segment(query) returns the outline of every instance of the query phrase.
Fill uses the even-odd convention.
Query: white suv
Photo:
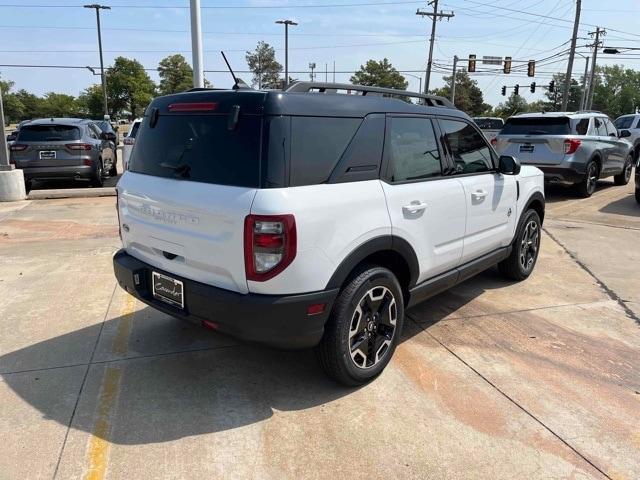
[[[285,91],[220,90],[196,91],[157,98],[146,110],[127,170],[118,184],[118,208],[123,248],[114,255],[114,268],[119,284],[138,299],[164,312],[243,339],[286,348],[317,347],[321,365],[330,376],[347,385],[361,384],[377,376],[389,361],[400,338],[405,309],[496,264],[510,279],[527,279],[537,261],[544,213],[543,175],[536,167],[521,167],[513,157],[498,157],[470,118],[442,98],[386,89],[335,84],[297,83]],[[410,97],[418,98],[420,105],[402,100]]]

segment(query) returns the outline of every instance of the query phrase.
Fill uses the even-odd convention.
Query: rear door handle
[[[428,206],[428,204],[423,202],[418,201],[414,201],[410,204],[402,207],[403,213],[408,214],[414,214],[425,210]]]
[[[472,197],[477,200],[487,197],[488,193],[484,190],[478,190],[472,193]]]

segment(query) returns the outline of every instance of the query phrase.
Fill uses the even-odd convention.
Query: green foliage
[[[566,75],[566,73],[557,73],[553,75],[553,79],[555,82],[556,88],[554,92],[545,91],[545,96],[548,100],[545,105],[545,111],[560,111],[562,104],[563,91]],[[580,109],[580,103],[582,96],[582,88],[578,81],[572,78],[570,85],[570,90],[567,107],[566,111],[576,111]]]
[[[42,102],[42,117],[78,117],[79,111],[77,100],[72,95],[60,94],[52,92],[49,92],[44,95]]]
[[[193,87],[193,70],[183,55],[179,54],[164,57],[159,63],[158,70],[160,78],[159,93],[161,95],[183,92]]]
[[[625,114],[634,113],[636,108],[640,105],[640,70],[625,69],[624,66],[615,65],[613,66],[603,66],[597,68],[596,83],[593,101],[593,109],[602,111],[614,119],[621,115]]]
[[[251,82],[252,86],[260,88],[277,88],[280,82],[280,74],[282,71],[282,65],[276,61],[274,48],[264,41],[259,41],[254,52],[246,52],[245,58],[249,68],[253,74]]]
[[[529,106],[527,102],[524,98],[519,95],[512,93],[506,102],[499,104],[494,111],[495,115],[501,117],[505,119],[518,113],[527,112],[529,111]]]
[[[487,114],[491,111],[491,106],[484,102],[482,91],[477,85],[477,81],[472,79],[466,71],[459,71],[456,75],[456,87],[454,103],[457,108],[465,112],[471,116],[479,116]],[[443,76],[445,86],[434,91],[435,94],[447,98],[451,98],[451,88],[453,76]]]
[[[398,89],[403,90],[407,89],[408,83],[405,79],[392,65],[386,57],[382,61],[368,60],[365,66],[361,65],[359,70],[350,78],[350,82],[354,84],[368,86],[373,86]]]
[[[104,114],[103,97],[102,89],[101,85],[92,85],[83,91],[78,98],[78,104],[80,115],[84,117],[98,119],[102,118]]]
[[[116,117],[128,110],[134,117],[141,113],[151,101],[155,94],[155,84],[147,74],[144,69],[141,63],[134,59],[130,59],[123,57],[117,57],[114,61],[114,65],[107,71],[107,89],[109,104],[109,108],[111,116]]]

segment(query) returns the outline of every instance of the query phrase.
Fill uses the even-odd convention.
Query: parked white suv
[[[126,173],[118,183],[118,208],[123,248],[113,256],[117,282],[136,298],[167,313],[243,339],[289,348],[317,347],[321,365],[330,376],[347,385],[361,384],[377,376],[388,363],[401,336],[405,309],[496,264],[510,279],[527,279],[537,261],[544,210],[543,175],[536,167],[521,167],[513,157],[498,157],[470,118],[444,99],[396,90],[334,84],[297,83],[285,91],[197,91],[156,98],[145,113]],[[389,96],[418,98],[420,105]]]

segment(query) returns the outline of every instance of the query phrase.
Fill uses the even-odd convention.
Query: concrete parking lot
[[[381,478],[591,478],[634,479],[640,473],[640,208],[633,197],[633,186],[619,187],[605,181],[591,199],[576,199],[562,190],[550,190],[541,257],[532,278],[520,284],[507,282],[491,270],[409,311],[403,341],[390,365],[379,379],[362,388],[345,389],[324,378],[311,351],[286,352],[250,345],[181,322],[144,306],[115,286],[110,257],[119,244],[114,197],[37,200],[0,205],[0,443],[0,479],[29,478]]]

